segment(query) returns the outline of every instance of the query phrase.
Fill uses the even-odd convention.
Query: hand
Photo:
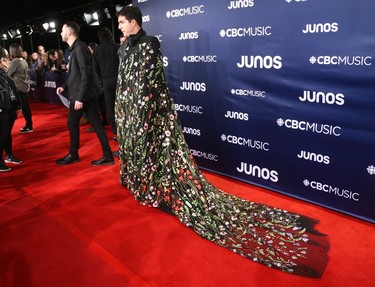
[[[62,95],[63,91],[64,93],[64,88],[60,87],[59,86],[56,90],[56,92],[58,95]]]
[[[74,109],[77,110],[84,108],[83,107],[83,103],[78,101],[75,101]]]

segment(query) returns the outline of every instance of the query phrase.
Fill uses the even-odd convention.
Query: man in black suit
[[[70,98],[70,102],[68,118],[68,125],[70,136],[70,144],[69,153],[55,162],[59,165],[65,165],[74,163],[79,161],[79,157],[78,153],[79,147],[79,139],[80,127],[79,122],[84,112],[86,113],[88,118],[98,137],[102,147],[103,157],[98,160],[92,161],[92,165],[109,165],[114,164],[114,160],[105,129],[100,120],[96,107],[96,100],[99,95],[99,80],[96,73],[91,54],[86,44],[79,39],[79,25],[73,21],[68,21],[63,25],[61,33],[62,41],[66,42],[69,46],[70,51],[69,70],[69,74],[67,79],[62,86],[57,88],[57,93],[61,95],[65,90],[69,92]]]

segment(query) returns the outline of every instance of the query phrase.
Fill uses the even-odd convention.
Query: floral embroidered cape
[[[116,117],[118,132],[120,163],[120,180],[141,204],[156,207],[162,204],[168,206],[176,217],[185,225],[191,228],[199,235],[217,244],[254,261],[289,273],[312,277],[320,277],[324,271],[328,262],[327,252],[329,248],[328,238],[314,229],[317,220],[270,206],[242,199],[215,188],[202,174],[190,153],[183,134],[166,81],[160,44],[157,38],[148,36],[142,29],[135,35],[131,35],[119,50],[120,62],[117,90]]]

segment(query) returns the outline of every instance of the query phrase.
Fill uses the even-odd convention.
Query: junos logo
[[[282,57],[280,56],[255,56],[241,55],[241,60],[237,65],[238,68],[259,69],[281,69],[282,67]]]
[[[199,32],[195,31],[196,32],[184,32],[180,33],[180,35],[178,39],[181,40],[194,40],[199,38]]]
[[[138,4],[139,3],[147,2],[149,0],[138,0]]]
[[[260,26],[256,27],[238,28],[235,28],[221,29],[219,33],[221,37],[237,38],[242,37],[248,37],[265,36],[269,36],[272,34],[271,30],[271,26]]]
[[[342,65],[347,66],[371,66],[372,64],[372,57],[370,56],[320,56],[314,57],[316,56],[312,56],[308,59],[311,64],[328,65],[338,66]]]
[[[234,9],[249,8],[254,6],[254,0],[238,0],[234,1],[230,1],[228,8],[229,9]]]
[[[240,166],[236,168],[237,172],[246,174],[251,176],[260,178],[265,180],[269,180],[273,182],[278,182],[278,172],[275,170],[271,170],[267,168],[259,167],[259,166],[247,163],[241,162]]]
[[[163,62],[163,66],[166,67],[168,66],[169,62],[169,61],[168,57],[164,57],[162,58]]]
[[[181,90],[191,91],[204,92],[206,91],[206,83],[192,82],[183,82],[181,86],[180,87]]]
[[[244,121],[248,121],[249,117],[250,116],[246,113],[239,112],[235,111],[227,111],[225,115],[223,115],[227,118],[240,120]]]
[[[316,153],[300,150],[302,151],[298,154],[297,155],[298,158],[302,159],[316,162],[321,163],[327,164],[327,166],[330,162],[330,157],[326,155],[316,154]]]
[[[304,33],[327,33],[332,32],[334,33],[338,31],[338,23],[334,22],[335,23],[324,23],[310,24],[306,24],[306,26],[304,30],[301,31]]]
[[[328,184],[321,183],[317,181],[311,181],[306,179],[302,183],[307,187],[309,187],[315,190],[322,191],[328,194],[329,194],[347,199],[355,201],[360,201],[359,197],[360,197],[359,193],[353,192],[349,190],[337,187],[334,187]]]
[[[191,128],[189,127],[184,127],[183,129],[183,133],[197,136],[201,136],[201,132],[200,129]]]
[[[233,144],[247,147],[264,151],[269,151],[269,143],[267,142],[263,142],[258,140],[248,139],[242,137],[238,137],[233,135],[227,135],[223,134],[222,136],[221,134],[221,139],[224,143],[225,141],[232,144]]]
[[[176,111],[185,112],[195,114],[203,114],[203,107],[199,106],[194,106],[179,104],[175,104],[175,107]]]
[[[45,81],[44,87],[51,88],[56,88],[56,82],[54,81]]]
[[[303,102],[319,103],[333,105],[335,104],[340,106],[345,104],[345,96],[341,93],[337,93],[337,94],[330,92],[326,93],[324,92],[314,91],[310,91],[306,90],[303,92],[303,96],[299,97],[299,100]]]
[[[309,0],[286,0],[287,3],[298,2],[296,3],[306,2]]]
[[[145,15],[142,17],[142,21],[143,23],[150,22],[151,18],[150,15]]]
[[[200,14],[202,14],[205,12],[204,9],[204,5],[198,5],[190,7],[189,7],[167,11],[166,16],[168,18],[174,18],[188,16]]]
[[[231,92],[232,95],[243,96],[260,97],[265,97],[266,92],[264,91],[255,90],[237,89],[232,89]]]
[[[288,119],[284,120],[280,118],[277,120],[277,124],[281,127],[281,126],[285,126],[286,128],[304,131],[307,132],[311,132],[320,134],[336,136],[337,137],[341,136],[340,132],[342,127],[325,124],[312,123],[290,119]]]

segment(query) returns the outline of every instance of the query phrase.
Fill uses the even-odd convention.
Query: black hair
[[[133,20],[133,19],[137,22],[140,27],[142,27],[142,14],[141,10],[137,7],[133,6],[124,6],[116,15],[117,17],[122,16],[123,16],[129,21]]]

